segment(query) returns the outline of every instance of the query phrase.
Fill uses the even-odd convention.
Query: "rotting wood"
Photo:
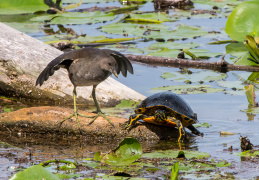
[[[135,55],[129,54],[125,56],[132,61],[135,61],[148,64],[162,66],[169,66],[182,68],[186,67],[207,69],[216,70],[221,72],[225,72],[233,70],[238,71],[246,71],[255,72],[259,71],[259,66],[248,66],[236,65],[227,63],[224,59],[224,55],[223,57],[220,61],[216,62],[209,62],[194,60],[189,60],[176,58],[172,58],[158,57],[146,55]]]

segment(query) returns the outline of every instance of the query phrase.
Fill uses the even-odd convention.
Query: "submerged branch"
[[[259,66],[248,66],[236,65],[227,63],[224,59],[224,55],[223,58],[218,62],[207,62],[194,60],[190,60],[175,58],[171,58],[159,57],[144,55],[135,55],[129,54],[125,56],[131,60],[148,64],[153,64],[161,66],[183,67],[201,68],[216,70],[221,72],[225,72],[234,70],[239,71],[250,71],[254,72],[255,71],[259,71]]]

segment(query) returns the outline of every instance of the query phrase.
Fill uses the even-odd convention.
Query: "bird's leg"
[[[99,106],[98,102],[96,98],[96,92],[95,94],[96,86],[96,85],[93,86],[92,95],[93,99],[97,109],[97,115],[93,117],[93,120],[88,124],[92,124],[97,118],[97,117],[102,116],[104,118],[114,127],[114,125],[108,117],[106,117],[104,113],[103,114]]]
[[[60,128],[62,124],[67,120],[74,116],[75,116],[79,129],[79,130],[81,134],[80,122],[79,124],[78,115],[82,116],[78,113],[76,103],[76,99],[77,93],[76,92],[76,88],[75,86],[73,90],[73,94],[74,108],[74,112],[68,117],[63,120],[59,123],[60,125],[59,126]]]

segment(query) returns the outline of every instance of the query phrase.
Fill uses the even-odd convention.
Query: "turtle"
[[[145,99],[139,104],[135,110],[135,114],[131,115],[129,118],[129,120],[124,123],[124,128],[128,130],[132,129],[135,125],[138,120],[142,120],[149,123],[170,127],[178,127],[179,131],[179,137],[178,142],[183,142],[186,137],[185,127],[189,129],[192,133],[196,135],[203,136],[203,134],[192,125],[198,122],[197,118],[197,114],[195,114],[191,108],[183,98],[172,92],[168,91],[154,94],[150,96]]]

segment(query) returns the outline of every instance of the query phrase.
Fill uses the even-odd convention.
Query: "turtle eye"
[[[141,113],[141,109],[137,109],[136,108],[135,113]]]

